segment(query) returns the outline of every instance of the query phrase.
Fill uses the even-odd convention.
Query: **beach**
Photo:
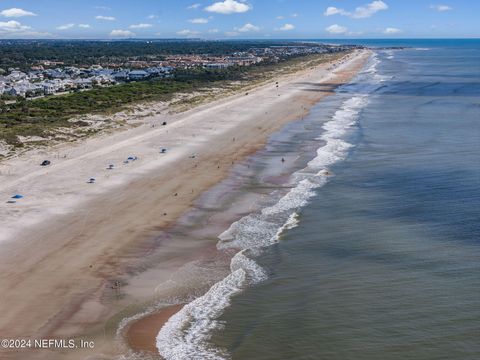
[[[95,349],[65,350],[37,350],[7,351],[5,356],[9,359],[22,359],[26,357],[34,359],[82,359],[88,356],[111,356],[124,354],[129,344],[136,350],[152,351],[156,346],[143,338],[154,339],[159,329],[178,308],[139,317],[140,321],[122,325],[132,337],[127,336],[126,344],[118,340],[117,332],[124,310],[130,316],[142,312],[142,304],[150,302],[155,291],[148,282],[134,281],[141,274],[148,274],[148,264],[141,261],[153,253],[160,253],[156,259],[161,259],[161,271],[155,271],[155,282],[168,281],[174,271],[187,262],[215,250],[215,244],[191,240],[180,244],[156,237],[161,231],[174,225],[200,195],[226,177],[233,165],[262,148],[268,137],[288,123],[305,117],[314,105],[355,76],[371,55],[369,51],[357,51],[334,65],[326,64],[281,78],[244,93],[203,105],[179,114],[159,115],[144,119],[144,125],[125,131],[102,135],[74,145],[63,145],[31,152],[3,162],[0,166],[0,195],[3,201],[0,207],[0,290],[2,294],[0,332],[4,338],[88,338],[95,342]],[[142,332],[142,322],[149,322],[150,332]],[[39,164],[48,158],[52,164],[43,168]],[[14,202],[6,203],[16,194],[24,196]]]

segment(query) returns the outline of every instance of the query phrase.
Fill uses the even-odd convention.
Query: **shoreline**
[[[132,320],[122,331],[124,339],[125,339],[131,350],[140,353],[152,353],[159,357],[158,351],[155,345],[156,343],[156,337],[163,326],[167,323],[169,319],[183,308],[185,304],[179,305],[170,305],[147,314],[138,319]],[[145,342],[146,339],[153,339],[152,343]],[[142,328],[142,332],[138,330]]]
[[[261,148],[269,135],[287,123],[305,115],[310,107],[354,75],[368,55],[365,51],[363,56],[336,69],[339,74],[332,75],[325,64],[284,81],[278,90],[272,85],[263,86],[250,92],[252,96],[234,96],[169,118],[169,126],[146,133],[139,130],[106,137],[110,142],[102,145],[105,139],[96,139],[98,147],[92,146],[80,154],[73,153],[53,168],[36,170],[21,177],[8,175],[1,192],[33,188],[25,202],[19,202],[19,210],[3,220],[28,223],[29,217],[42,209],[43,218],[38,222],[12,233],[16,241],[6,240],[0,244],[6,249],[2,254],[0,290],[10,289],[3,304],[11,312],[0,322],[0,329],[10,335],[76,336],[87,333],[97,339],[102,352],[115,353],[114,340],[97,335],[105,331],[105,321],[134,300],[140,303],[151,296],[142,294],[135,299],[122,297],[119,277],[128,273],[138,257],[161,247],[165,261],[165,279],[177,267],[201,253],[207,244],[195,244],[188,255],[178,244],[168,244],[155,240],[155,234],[176,221],[201,193],[226,177],[232,164]],[[92,172],[114,158],[116,163],[132,151],[140,155],[139,160],[121,168],[117,177],[106,171],[99,178],[95,188],[77,180],[81,174]],[[84,352],[40,354],[34,358],[79,358]],[[169,148],[168,157],[158,157],[159,145]],[[40,303],[44,304],[35,315],[24,313]],[[324,89],[318,90],[318,82],[327,82]],[[254,104],[254,108],[245,113],[245,108]],[[37,198],[30,203],[29,197]],[[58,185],[52,189],[51,183]]]
[[[166,307],[156,313],[150,314],[132,323],[128,328],[125,335],[125,338],[129,348],[135,352],[150,352],[158,355],[155,339],[160,329],[168,320],[172,316],[182,309],[183,304],[179,304]]]

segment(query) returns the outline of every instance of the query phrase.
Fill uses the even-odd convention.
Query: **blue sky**
[[[480,37],[480,27],[478,19],[480,12],[480,0],[466,0],[433,1],[425,0],[173,0],[15,0],[0,0],[0,38],[125,38],[129,37],[146,38],[198,37],[210,39],[269,38],[367,38]]]

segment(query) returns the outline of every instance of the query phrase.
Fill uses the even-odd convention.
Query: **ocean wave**
[[[387,76],[378,74],[378,66],[381,62],[378,57],[378,54],[375,53],[372,57],[369,63],[369,64],[363,72],[364,74],[368,74],[372,76],[372,80],[373,80],[378,83],[381,83],[386,81],[392,78],[391,76]]]
[[[208,341],[210,340],[212,330],[219,328],[221,325],[217,318],[222,314],[224,309],[230,304],[230,299],[236,294],[240,292],[246,280],[246,273],[241,267],[231,273],[225,278],[211,287],[206,294],[186,305],[178,312],[170,318],[168,322],[163,326],[156,339],[156,344],[162,357],[169,359],[210,359],[215,360],[228,358],[228,354],[219,349],[211,346]]]
[[[377,67],[380,62],[379,58],[378,60],[378,56],[375,52],[375,54],[373,54],[370,60],[370,62],[367,66],[363,71],[363,73],[368,74],[377,73]]]
[[[299,221],[298,214],[299,213],[293,212],[287,220],[285,224],[280,228],[278,230],[275,236],[277,240],[279,240],[281,235],[286,231],[295,228],[299,225]]]
[[[354,95],[350,98],[344,101],[340,109],[336,111],[332,119],[323,125],[324,133],[317,139],[323,144],[318,148],[316,157],[309,162],[306,168],[293,174],[292,179],[295,185],[272,205],[264,208],[258,213],[250,214],[235,222],[223,233],[219,236],[218,249],[241,249],[232,259],[230,266],[230,274],[210,288],[208,292],[185,306],[164,325],[157,336],[157,347],[161,356],[168,360],[199,359],[226,359],[231,358],[226,351],[216,348],[209,343],[213,330],[221,328],[223,324],[218,319],[226,307],[230,305],[231,298],[247,287],[266,280],[268,276],[266,272],[253,258],[261,254],[261,249],[272,245],[280,241],[281,234],[299,225],[298,210],[305,206],[314,195],[316,190],[326,184],[331,174],[328,167],[346,158],[353,145],[347,141],[346,137],[357,124],[359,114],[368,102],[368,94]],[[374,75],[379,61],[375,55],[363,74]]]
[[[216,319],[222,314],[224,309],[229,306],[231,298],[245,287],[266,280],[267,276],[264,270],[253,260],[245,255],[246,250],[242,250],[231,259],[231,273],[226,277],[212,286],[207,293],[184,306],[181,310],[171,317],[161,330],[157,337],[157,346],[161,355],[167,359],[209,359],[213,360],[230,358],[226,352],[209,345],[208,341],[211,337],[211,330],[221,328],[222,324]]]

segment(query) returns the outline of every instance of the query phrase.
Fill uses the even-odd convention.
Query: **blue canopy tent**
[[[24,197],[23,195],[17,194],[13,196],[12,195],[12,199],[20,199]]]

